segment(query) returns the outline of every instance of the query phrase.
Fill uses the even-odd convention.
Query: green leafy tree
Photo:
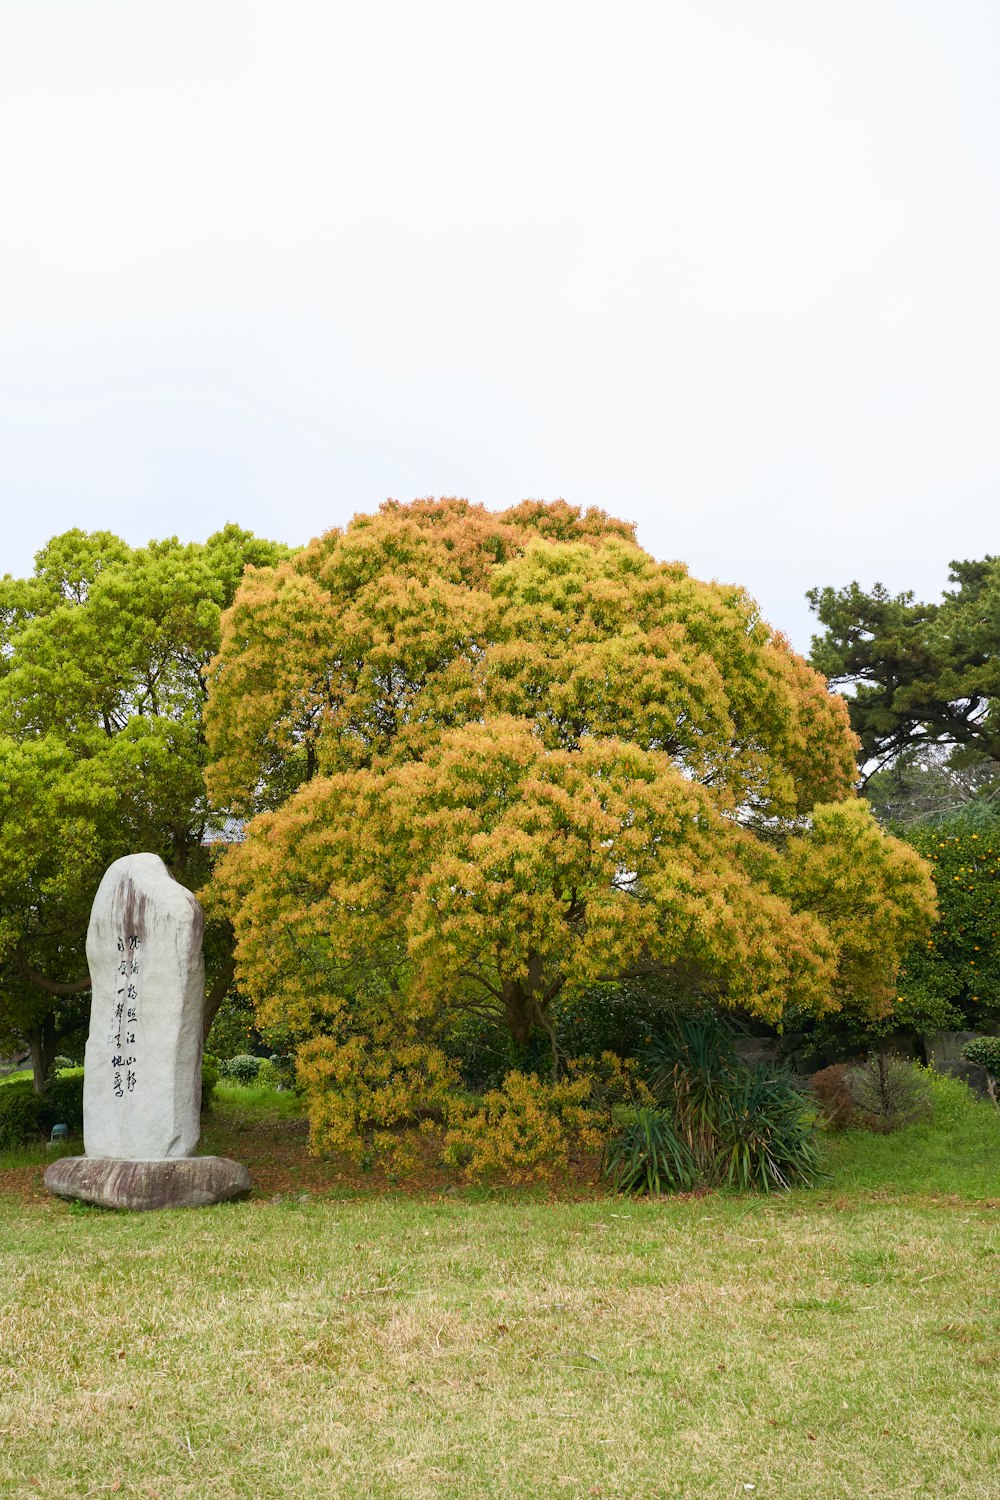
[[[966,1028],[992,1030],[1000,1024],[1000,816],[972,819],[967,816],[911,830],[906,837],[931,865],[937,887],[940,919],[930,934],[906,952],[900,972],[898,1018],[920,1032]]]
[[[867,593],[855,582],[842,589],[813,588],[807,596],[826,632],[813,638],[811,661],[834,684],[852,689],[848,702],[852,725],[860,740],[860,761],[866,778],[904,759],[905,766],[940,767],[933,751],[946,751],[948,765],[973,768],[993,786],[1000,761],[1000,558],[988,556],[979,561],[952,562],[949,577],[954,586],[938,603],[919,603],[911,591],[892,596],[880,583]]]
[[[899,832],[932,864],[940,908],[940,924],[906,954],[900,973],[900,997],[892,1023],[923,1031],[995,1024],[1000,1014],[1000,957],[997,900],[1000,846],[1000,559],[990,556],[981,560],[951,563],[950,588],[938,603],[918,603],[911,592],[893,596],[879,584],[866,594],[856,582],[844,589],[814,589],[808,596],[826,632],[813,640],[812,662],[836,684],[847,688],[851,722],[859,737],[865,794],[881,822]]]
[[[246,565],[272,565],[288,551],[230,525],[201,545],[164,539],[134,550],[112,533],[71,531],[55,538],[38,554],[33,577],[0,581],[0,1051],[30,1048],[36,1086],[40,1088],[59,1050],[83,1030],[88,1012],[85,938],[90,906],[103,871],[114,858],[141,849],[161,854],[178,880],[196,887],[209,873],[205,837],[212,824],[204,791],[203,670],[218,648],[220,615],[231,601]],[[231,942],[223,926],[208,934],[207,955],[213,982],[208,1017],[232,979]]]

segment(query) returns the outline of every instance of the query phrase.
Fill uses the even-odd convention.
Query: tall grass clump
[[[727,1186],[742,1191],[770,1191],[813,1182],[822,1170],[815,1138],[814,1110],[785,1073],[745,1066],[736,1053],[728,1026],[712,1012],[676,1015],[666,1029],[652,1039],[648,1053],[648,1082],[658,1108],[639,1111],[612,1139],[605,1154],[605,1173],[622,1191],[653,1192],[699,1184]]]
[[[634,1116],[607,1142],[602,1167],[603,1173],[618,1191],[658,1195],[665,1191],[690,1189],[696,1185],[698,1178],[696,1163],[687,1142],[678,1132],[674,1123],[666,1113],[645,1106],[637,1110]]]

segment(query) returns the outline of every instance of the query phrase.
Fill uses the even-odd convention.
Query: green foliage
[[[931,1101],[930,1123],[936,1134],[958,1129],[970,1121],[978,1121],[990,1113],[965,1081],[952,1074],[939,1072],[929,1068],[924,1075]]]
[[[698,1171],[688,1144],[677,1132],[670,1114],[651,1108],[641,1108],[607,1143],[602,1164],[602,1173],[619,1192],[656,1195],[668,1190],[685,1190],[694,1187],[698,1179]]]
[[[906,953],[899,974],[899,996],[891,1025],[869,1027],[868,1041],[900,1026],[922,1033],[1000,1023],[1000,814],[1000,740],[997,704],[1000,693],[1000,558],[989,556],[979,561],[953,562],[949,579],[957,586],[935,605],[916,602],[911,592],[893,597],[879,584],[867,595],[856,582],[843,590],[814,589],[809,597],[827,633],[814,639],[812,661],[835,684],[852,684],[854,691],[847,699],[852,725],[861,738],[860,765],[870,775],[865,789],[881,818],[894,824],[934,868],[940,907],[940,927]]]
[[[942,1029],[981,1029],[1000,1023],[1000,818],[992,812],[988,818],[957,817],[937,826],[925,826],[907,831],[906,838],[931,865],[937,887],[940,919],[928,937],[908,950],[900,970],[897,1024],[907,1024],[924,1033]]]
[[[663,1024],[664,1013],[692,1004],[676,984],[668,987],[654,975],[641,979],[591,986],[566,997],[559,997],[552,1005],[551,1020],[560,1057],[597,1059],[607,1052],[623,1059],[643,1057],[657,1027]],[[464,1087],[480,1092],[499,1086],[511,1070],[540,1075],[552,1073],[552,1045],[545,1032],[533,1031],[524,1043],[515,1042],[503,1017],[495,1014],[471,1011],[457,1014],[442,1040],[442,1051],[458,1063]]]
[[[261,1046],[261,1036],[256,1027],[253,1008],[249,1001],[238,992],[231,990],[225,997],[215,1015],[207,1040],[212,1052],[221,1060],[226,1061],[238,1055],[245,1055],[254,1051]]]
[[[928,820],[904,830],[903,836],[929,864],[935,879],[939,912],[937,925],[904,952],[898,974],[898,993],[891,1010],[876,1018],[845,1009],[816,1019],[807,1016],[789,1017],[790,1025],[807,1033],[806,1052],[827,1059],[847,1059],[878,1048],[883,1037],[901,1030],[923,1037],[941,1031],[993,1028],[1000,1022],[1000,814],[983,803],[946,819]]]
[[[967,1060],[986,1068],[991,1075],[1000,1079],[1000,1036],[983,1036],[975,1039],[967,1043],[964,1049],[964,1054]]]
[[[849,1070],[847,1077],[848,1088],[857,1107],[873,1118],[881,1129],[892,1131],[915,1123],[931,1115],[933,1098],[928,1082],[927,1072],[916,1064],[892,1054],[874,1053],[865,1063]]]
[[[534,1074],[551,1071],[551,1045],[547,1035],[534,1033],[521,1046],[515,1043],[502,1017],[492,1012],[467,1010],[457,1013],[443,1029],[440,1046],[443,1054],[458,1067],[463,1088],[481,1093],[499,1086],[506,1074],[515,1069]]]
[[[933,826],[959,816],[973,827],[980,821],[987,822],[996,815],[997,795],[1000,790],[1000,764],[978,750],[923,746],[905,752],[891,765],[870,775],[865,784],[865,796],[880,822],[898,832],[922,824]]]
[[[85,938],[90,908],[102,873],[114,859],[139,849],[160,853],[178,880],[194,888],[207,877],[210,857],[201,843],[210,821],[203,780],[205,752],[201,726],[204,672],[219,644],[219,621],[247,565],[274,564],[288,551],[229,525],[202,544],[183,545],[173,538],[134,549],[110,533],[71,531],[52,539],[38,555],[31,579],[0,579],[0,1052],[30,1043],[40,1079],[49,1075],[56,1052],[83,1034],[89,1010]],[[205,941],[210,971],[227,958],[223,923]]]
[[[0,1150],[10,1150],[43,1133],[45,1128],[46,1106],[44,1098],[36,1092],[31,1081],[27,1079],[21,1079],[0,1084]]]
[[[260,1085],[272,1088],[284,1088],[289,1086],[289,1071],[275,1058],[267,1058],[262,1060],[256,1076],[256,1082]]]
[[[214,1095],[212,1118],[206,1120],[203,1141],[204,1150],[208,1150],[211,1142],[218,1140],[220,1134],[228,1139],[228,1133],[233,1130],[239,1133],[253,1121],[269,1121],[274,1118],[285,1120],[302,1120],[306,1112],[306,1104],[301,1091],[296,1088],[278,1091],[271,1087],[258,1084],[242,1085],[233,1080],[220,1079]]]
[[[699,1173],[706,1177],[711,1176],[719,1147],[724,1099],[741,1067],[732,1044],[732,1032],[714,1012],[706,1011],[674,1017],[668,1028],[654,1036],[648,1051],[649,1083],[655,1097],[670,1109]]]
[[[624,1059],[644,1057],[653,1035],[663,1024],[665,1015],[682,1009],[692,1003],[678,983],[670,984],[651,974],[639,980],[626,979],[618,983],[594,986],[558,1002],[553,1008],[553,1022],[562,1056],[574,1058],[589,1057],[598,1058],[606,1052]]]
[[[248,1054],[239,1054],[219,1062],[219,1073],[221,1077],[247,1085],[254,1083],[260,1073],[264,1059]]]
[[[852,724],[861,741],[861,762],[888,766],[908,752],[934,746],[977,752],[987,761],[1000,762],[1000,720],[991,706],[1000,694],[1000,558],[988,556],[979,561],[952,562],[949,577],[957,587],[936,604],[917,603],[911,591],[893,596],[879,583],[868,594],[855,582],[843,589],[815,588],[808,597],[826,633],[813,639],[812,662],[834,685],[853,684],[854,692],[847,700]]]
[[[16,1148],[36,1137],[48,1135],[54,1124],[66,1124],[71,1134],[77,1134],[83,1127],[83,1069],[75,1069],[60,1073],[49,1079],[42,1094],[35,1091],[31,1078],[20,1078],[0,1083],[0,1151]]]
[[[47,1082],[43,1093],[46,1121],[51,1115],[51,1124],[62,1123],[66,1124],[71,1134],[79,1133],[83,1127],[83,1098],[84,1072],[81,1067],[58,1073]]]
[[[741,1191],[786,1189],[796,1184],[809,1185],[820,1175],[821,1161],[808,1103],[787,1077],[759,1067],[736,1072],[721,1095],[717,1153],[713,1165],[713,1181]]]
[[[649,1084],[662,1109],[657,1114],[637,1112],[635,1125],[626,1126],[611,1143],[608,1154],[621,1183],[649,1192],[649,1174],[656,1168],[669,1183],[672,1163],[676,1174],[689,1163],[691,1180],[729,1186],[741,1191],[770,1191],[813,1182],[821,1170],[812,1114],[807,1102],[786,1076],[763,1067],[747,1068],[736,1056],[729,1027],[712,1011],[674,1015],[669,1027],[654,1038],[648,1050]],[[673,1140],[683,1147],[683,1157],[673,1156]],[[654,1140],[662,1138],[664,1156],[654,1149]],[[657,1118],[664,1122],[662,1129],[652,1122]]]
[[[220,1078],[220,1072],[218,1060],[213,1054],[203,1053],[201,1069],[201,1109],[204,1110],[211,1107],[214,1094]]]

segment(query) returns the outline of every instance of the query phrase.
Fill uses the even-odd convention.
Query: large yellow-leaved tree
[[[600,980],[665,973],[693,991],[775,1022],[791,1007],[818,1013],[843,1005],[878,1013],[891,1005],[899,956],[933,912],[933,885],[919,856],[881,831],[854,792],[855,746],[843,700],[764,621],[743,589],[695,581],[680,563],[659,563],[636,544],[631,527],[598,511],[529,502],[498,514],[460,500],[425,501],[360,516],[274,567],[248,571],[224,620],[206,714],[212,796],[249,818],[246,841],[224,859],[214,896],[236,927],[238,976],[266,1024],[284,1024],[310,1042],[304,1061],[345,1091],[362,1063],[383,1058],[377,1084],[387,1095],[417,1057],[433,1072],[437,1039],[461,1010],[501,1015],[515,1038],[552,1029],[553,1006]]]

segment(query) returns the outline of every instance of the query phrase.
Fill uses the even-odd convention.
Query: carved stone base
[[[142,1160],[83,1157],[64,1157],[50,1164],[44,1175],[45,1186],[54,1195],[117,1209],[143,1210],[206,1206],[245,1195],[251,1188],[248,1170],[241,1164],[226,1158],[211,1156]]]

